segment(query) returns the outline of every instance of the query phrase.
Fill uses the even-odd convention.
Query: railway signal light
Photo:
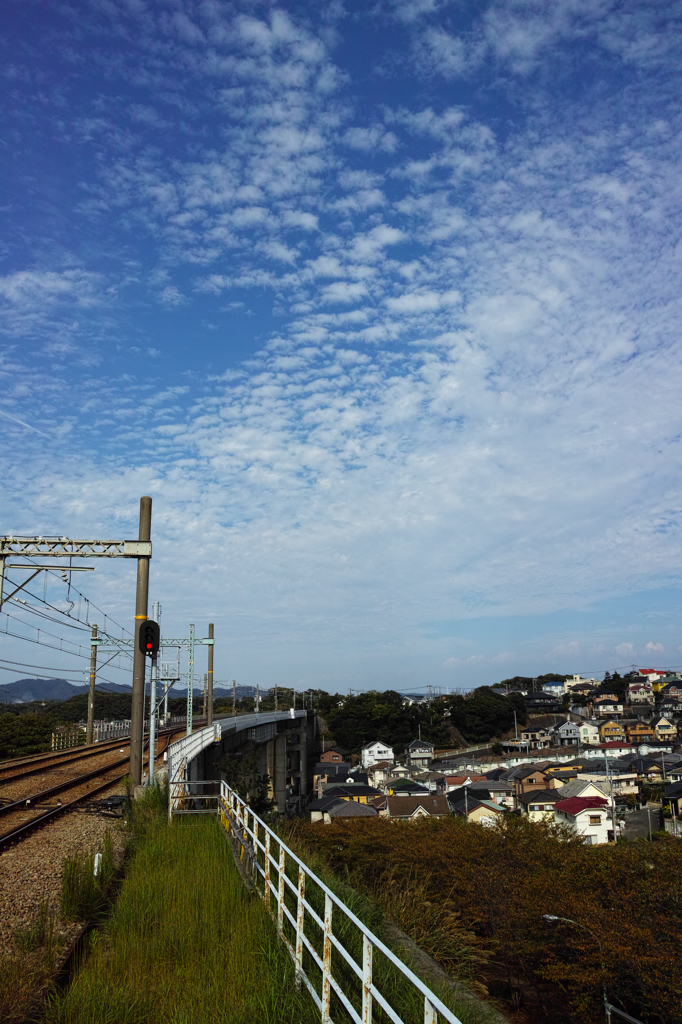
[[[156,657],[158,653],[160,644],[160,628],[158,623],[152,620],[147,619],[141,624],[139,632],[139,648],[142,653],[152,658]]]

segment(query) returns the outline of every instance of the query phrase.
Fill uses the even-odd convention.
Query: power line
[[[87,674],[88,670],[70,670],[60,669],[55,671],[72,675],[82,671],[83,674]],[[17,675],[17,669],[15,668],[6,667],[4,664],[0,664],[0,670],[11,672]],[[36,678],[55,679],[55,675],[45,675],[42,673],[38,672],[33,674],[35,674]],[[113,686],[121,685],[105,678],[104,681]],[[31,667],[22,665],[22,663],[9,663],[23,667]],[[0,707],[2,703],[8,703],[0,701]],[[65,680],[68,682],[73,682],[69,680]],[[4,659],[0,659],[1,662]],[[83,685],[87,685],[84,682]]]
[[[11,600],[21,605],[28,611],[46,620],[74,629],[85,632],[89,632],[88,626],[78,626],[68,622],[64,622],[49,615],[25,601],[16,597],[12,597]],[[34,597],[35,595],[30,594],[28,595]]]
[[[122,626],[110,615],[109,615],[92,602],[68,581],[60,576],[53,570],[48,569],[44,572],[50,573],[69,587],[69,592],[72,588],[76,594],[85,601],[88,609],[85,621],[78,616],[72,615],[70,611],[65,611],[54,606],[44,598],[42,598],[25,588],[25,592],[31,597],[58,614],[82,624],[79,626],[75,626],[65,622],[72,628],[79,628],[86,629],[90,627],[89,616],[90,605],[98,610],[105,619],[109,619],[123,632],[127,632],[132,636],[129,630]],[[10,581],[8,576],[8,581],[15,585],[17,581]],[[68,572],[68,569],[62,569],[62,573]]]
[[[55,635],[46,630],[40,630],[40,627],[32,626],[28,627],[37,629],[39,634],[41,632],[45,635],[60,641],[60,647],[39,639],[35,639],[9,631],[7,622],[6,629],[0,629],[0,633],[4,633],[10,636],[53,649],[61,651],[70,655],[83,658],[89,660],[91,653],[78,653],[83,650],[83,646],[67,639]],[[12,615],[5,613],[6,619],[16,621],[20,624],[26,624],[21,620]],[[63,642],[79,648],[78,652],[68,650],[63,647]],[[121,666],[111,666],[122,671],[129,671],[129,669]],[[119,652],[130,659],[130,655],[126,650]]]
[[[17,665],[26,668],[43,669],[46,671],[63,671],[72,674],[77,673],[79,674],[88,670],[79,670],[57,669],[47,666],[34,665],[26,663],[21,663],[2,658],[0,658],[0,662],[11,665]]]

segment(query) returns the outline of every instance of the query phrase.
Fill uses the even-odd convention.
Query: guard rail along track
[[[342,1016],[358,1024],[371,1024],[376,1021],[406,1024],[405,1019],[391,1002],[391,974],[399,974],[408,984],[413,996],[423,1007],[423,1024],[438,1024],[439,1019],[451,1024],[461,1024],[459,1018],[364,924],[345,905],[281,840],[226,783],[221,782],[218,802],[219,818],[238,849],[238,855],[254,886],[276,923],[278,933],[295,965],[297,984],[304,983],[320,1012],[322,1024],[332,1024]],[[377,952],[392,969],[381,971],[383,984],[373,969]]]

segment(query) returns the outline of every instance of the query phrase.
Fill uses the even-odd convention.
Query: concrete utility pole
[[[232,680],[233,688],[233,717],[236,717],[236,680],[234,679]]]
[[[91,648],[90,679],[90,685],[88,705],[86,740],[86,745],[91,745],[93,742],[94,707],[96,675],[97,645],[93,644]],[[98,629],[97,625],[92,625],[92,638],[97,639]]]
[[[208,684],[207,707],[207,725],[210,726],[213,724],[213,695],[214,673],[214,645],[210,645],[208,649]],[[214,624],[209,622],[208,633],[208,639],[214,639]]]
[[[142,773],[146,657],[139,647],[139,635],[141,625],[148,617],[149,557],[138,556],[133,658],[133,684],[131,718],[130,773],[131,785],[135,787],[141,785]],[[152,498],[144,495],[140,501],[139,542],[151,542],[151,532]]]

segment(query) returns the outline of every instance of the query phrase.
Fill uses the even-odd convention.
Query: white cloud
[[[458,37],[446,6],[429,2],[391,8],[410,42],[375,65],[385,107],[355,94],[363,77],[338,42],[349,29],[277,10],[255,17],[251,8],[177,2],[163,15],[138,5],[105,8],[120,46],[119,64],[92,49],[102,88],[70,101],[81,106],[62,130],[98,154],[95,173],[78,184],[79,203],[53,238],[10,254],[0,288],[6,335],[22,338],[0,356],[8,450],[3,459],[5,521],[18,531],[117,531],[147,488],[155,496],[155,581],[179,616],[219,614],[243,665],[287,644],[289,663],[333,651],[342,680],[390,676],[389,661],[418,665],[418,677],[444,667],[493,674],[502,658],[552,660],[615,656],[627,661],[678,642],[661,626],[656,645],[623,613],[607,636],[537,635],[521,653],[511,626],[499,645],[492,625],[481,655],[457,657],[449,640],[423,640],[420,620],[560,614],[596,599],[677,586],[682,527],[679,510],[680,356],[678,133],[671,113],[669,126],[655,122],[638,78],[628,85],[626,106],[608,76],[618,60],[653,68],[668,51],[642,14],[613,5],[490,3]],[[559,89],[566,65],[607,48],[600,88]],[[427,76],[472,77],[466,107],[411,72],[411,58]],[[192,551],[192,575],[178,582],[180,551]],[[491,116],[497,90],[507,91],[508,117]],[[662,76],[656,80],[657,107],[673,110]],[[319,680],[329,668],[310,662],[304,670]],[[544,60],[556,77],[532,76]],[[21,467],[11,445],[21,436]]]

